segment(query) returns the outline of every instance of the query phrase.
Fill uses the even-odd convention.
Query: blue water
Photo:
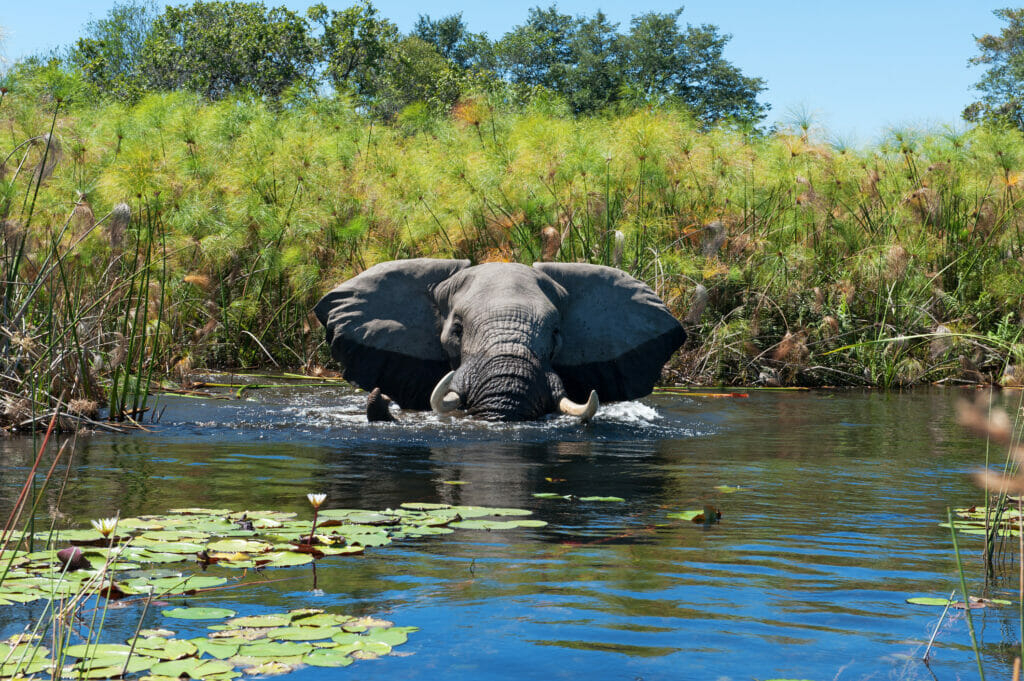
[[[963,612],[951,612],[940,624],[929,667],[920,660],[942,610],[904,603],[909,596],[943,596],[960,587],[950,536],[942,527],[947,508],[982,502],[967,474],[984,462],[984,446],[954,424],[955,390],[886,395],[874,393],[751,392],[747,399],[664,396],[604,407],[590,426],[565,418],[508,426],[406,413],[401,424],[365,424],[361,396],[342,388],[292,388],[246,391],[244,400],[195,400],[162,396],[163,419],[146,434],[80,436],[74,447],[75,464],[64,498],[47,502],[76,525],[98,516],[154,514],[179,506],[308,511],[307,492],[327,493],[327,507],[392,508],[411,500],[526,508],[550,524],[542,528],[492,532],[461,530],[451,535],[402,540],[355,557],[325,558],[312,567],[268,571],[266,576],[289,578],[186,600],[191,604],[223,605],[244,613],[308,606],[376,616],[422,628],[392,655],[339,670],[303,668],[284,678],[423,679],[820,679],[953,679],[978,677]],[[1020,634],[1015,607],[973,611],[989,678],[1007,678]],[[979,539],[961,539],[969,586],[977,594],[1016,600],[1016,564],[1004,557],[986,588]],[[31,460],[30,440],[0,440],[0,494],[9,504]],[[124,638],[135,629],[141,609],[133,605],[111,615],[105,635]],[[708,505],[721,509],[721,522],[707,526],[668,518],[667,514]],[[623,497],[622,503],[537,499],[534,492]],[[11,633],[32,613],[27,607],[0,614],[0,635]],[[205,634],[204,624],[176,623],[179,633]],[[146,626],[160,625],[159,611],[147,614]]]

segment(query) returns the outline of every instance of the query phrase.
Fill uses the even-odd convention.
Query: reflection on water
[[[901,394],[753,392],[749,399],[714,400],[666,395],[604,407],[589,426],[563,416],[536,423],[505,425],[405,412],[399,424],[365,424],[362,398],[343,389],[297,388],[247,393],[248,399],[216,402],[163,398],[168,410],[154,433],[80,438],[75,451],[75,468],[59,509],[75,521],[101,516],[155,513],[180,505],[307,511],[306,492],[326,492],[329,507],[387,508],[411,500],[531,508],[548,527],[497,533],[465,531],[368,550],[361,558],[324,559],[317,568],[317,591],[309,567],[272,573],[290,579],[217,595],[215,604],[246,610],[311,606],[377,614],[421,629],[402,650],[414,655],[360,663],[348,670],[361,679],[573,679],[932,678],[919,659],[941,611],[904,604],[908,596],[949,594],[958,582],[949,536],[939,525],[947,507],[979,501],[965,473],[983,460],[983,449],[953,424],[954,391]],[[976,675],[962,613],[940,627],[931,667],[940,680]],[[1018,634],[1013,611],[974,611],[991,670],[1002,677]],[[9,504],[31,461],[30,441],[0,440],[0,506]],[[722,523],[708,527],[666,518],[668,513],[701,507],[707,502],[722,508]],[[537,498],[537,492],[624,497],[622,504]],[[972,584],[981,590],[977,543],[964,540]],[[129,612],[111,626],[131,630],[136,622]],[[321,679],[320,670],[308,669],[288,678]],[[19,627],[19,621],[0,622],[0,635]],[[1012,581],[993,595],[1012,599]]]

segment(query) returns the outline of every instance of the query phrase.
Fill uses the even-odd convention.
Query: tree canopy
[[[236,0],[203,0],[158,11],[151,0],[127,0],[85,27],[85,35],[70,49],[67,63],[106,96],[130,102],[149,91],[178,89],[194,92],[212,100],[242,93],[278,102],[289,88],[349,93],[366,110],[388,118],[417,101],[434,108],[450,107],[459,97],[488,82],[530,92],[547,91],[561,97],[575,114],[590,114],[609,107],[674,102],[687,106],[699,120],[708,123],[729,119],[755,124],[763,119],[769,107],[757,100],[766,87],[762,79],[746,76],[723,56],[729,37],[712,25],[681,25],[682,10],[637,15],[625,31],[600,11],[586,17],[562,13],[556,6],[531,8],[525,21],[496,40],[471,32],[459,13],[437,19],[422,15],[406,36],[367,0],[338,11],[316,3],[303,16],[286,8]]]
[[[1007,23],[998,35],[986,34],[975,38],[980,54],[968,60],[970,65],[987,67],[985,74],[973,87],[981,93],[981,98],[964,109],[963,117],[970,122],[986,121],[1008,124],[1024,130],[1024,8],[1013,9],[1006,8],[994,10],[994,14]]]

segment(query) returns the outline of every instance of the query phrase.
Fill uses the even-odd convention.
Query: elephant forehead
[[[552,305],[558,307],[567,294],[564,288],[541,272],[531,267],[516,263],[486,263],[465,269],[452,277],[453,300],[457,303],[471,302],[472,305],[484,301],[494,304],[504,304],[511,305],[516,302],[524,306],[538,306],[545,309]]]

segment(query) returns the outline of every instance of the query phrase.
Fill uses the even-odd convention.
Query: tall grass
[[[179,93],[149,96],[131,109],[118,105],[81,106],[53,117],[53,139],[62,141],[63,158],[39,189],[31,226],[7,217],[5,229],[24,232],[33,263],[43,261],[47,249],[77,260],[64,270],[74,300],[91,301],[114,289],[119,301],[96,307],[108,314],[101,341],[82,348],[82,387],[101,357],[100,381],[138,392],[150,373],[184,375],[196,368],[270,365],[315,369],[325,361],[319,329],[308,312],[324,289],[378,261],[415,255],[529,262],[542,258],[616,265],[650,282],[682,319],[700,285],[707,291],[705,313],[691,325],[691,341],[672,366],[673,378],[698,382],[899,386],[938,380],[1020,381],[1024,352],[1020,339],[1024,309],[1024,227],[1020,213],[1024,176],[1024,140],[1018,132],[989,129],[891,132],[880,144],[862,150],[816,141],[809,125],[762,136],[725,128],[703,131],[685,112],[666,107],[575,120],[544,99],[518,108],[481,96],[460,101],[450,113],[387,125],[370,122],[343,100],[314,100],[277,112],[251,101],[208,103]],[[99,215],[128,203],[137,219],[119,252],[105,232],[53,229],[67,221],[70,197],[77,197]],[[45,134],[48,109],[35,98],[8,92],[0,117],[10,148]],[[124,348],[126,365],[110,370],[112,338],[138,333]],[[2,194],[21,200],[27,175],[23,170],[17,190],[5,179]],[[25,274],[27,262],[5,252],[5,269]],[[134,398],[118,406],[120,414],[140,408]],[[117,261],[116,274],[99,265]]]
[[[65,667],[65,651],[76,638],[88,645],[99,644],[110,599],[105,597],[101,606],[94,594],[105,584],[113,584],[111,565],[117,554],[108,545],[106,558],[87,580],[72,584],[70,580],[65,584],[67,572],[76,568],[74,554],[67,558],[53,546],[53,524],[44,532],[36,532],[36,515],[41,501],[46,495],[56,499],[58,505],[68,478],[74,444],[66,440],[54,453],[48,469],[43,473],[41,467],[60,417],[59,411],[53,413],[21,490],[14,502],[0,534],[0,587],[12,573],[12,566],[40,548],[51,549],[63,568],[57,571],[50,591],[34,620],[27,621],[22,631],[4,642],[10,647],[6,657],[0,660],[0,669],[6,677],[23,678],[45,672],[52,678],[72,673],[71,667]],[[66,468],[63,481],[55,474],[60,464]],[[88,605],[95,605],[89,618],[85,617]]]
[[[60,109],[59,101],[53,108],[48,132],[17,143],[0,170],[0,213],[3,239],[0,248],[0,289],[4,295],[0,315],[0,427],[30,431],[60,412],[59,428],[91,427],[113,428],[98,420],[100,404],[109,404],[111,418],[122,419],[143,410],[160,344],[148,328],[148,314],[154,286],[160,297],[155,333],[159,335],[163,282],[166,276],[164,252],[154,249],[155,228],[150,224],[148,212],[133,224],[127,204],[119,204],[105,216],[97,220],[84,192],[78,191],[63,216],[41,210],[41,196],[48,196],[55,181],[53,174],[63,161],[65,145],[55,133]],[[98,257],[91,245],[102,232],[109,247],[105,255]],[[6,173],[6,164],[15,161],[13,173]],[[120,316],[124,320],[119,331],[113,331]],[[124,247],[134,245],[134,253]]]

